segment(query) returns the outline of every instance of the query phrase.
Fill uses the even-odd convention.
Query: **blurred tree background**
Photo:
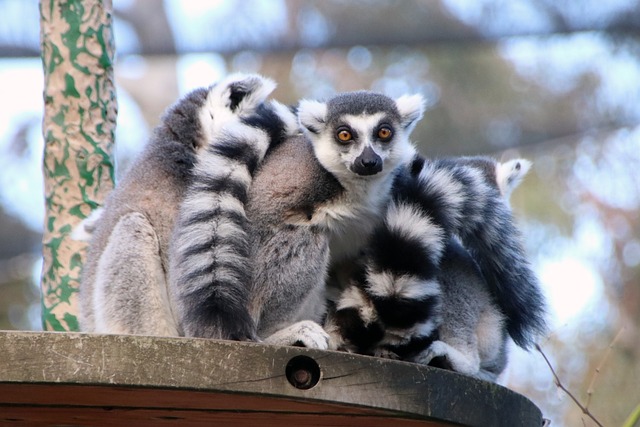
[[[428,111],[413,136],[422,153],[429,156],[488,154],[504,160],[518,155],[533,160],[535,166],[511,202],[525,234],[527,248],[549,298],[553,333],[541,345],[565,385],[605,426],[620,426],[640,400],[640,6],[636,0],[435,0],[431,1],[369,0],[218,0],[191,2],[148,0],[114,0],[119,112],[116,140],[120,173],[141,148],[163,110],[185,91],[208,84],[233,71],[258,72],[273,77],[280,85],[273,96],[290,104],[301,98],[323,98],[341,90],[373,89],[393,96],[419,91],[428,99]],[[39,13],[36,1],[0,0],[0,167],[0,329],[35,329],[40,327],[39,278],[41,263],[40,238],[43,218],[41,113],[42,109],[42,74],[39,56]],[[512,348],[510,367],[501,382],[533,399],[556,426],[595,425],[554,384],[552,375],[540,354]]]

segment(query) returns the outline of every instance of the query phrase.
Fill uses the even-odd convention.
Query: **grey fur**
[[[288,139],[267,155],[251,187],[247,211],[252,227],[250,248],[253,270],[250,307],[252,315],[258,326],[258,336],[266,337],[266,342],[274,342],[270,337],[275,331],[299,321],[319,322],[324,315],[325,285],[331,245],[352,239],[349,231],[354,229],[371,230],[379,220],[380,214],[388,199],[394,171],[410,158],[414,151],[408,136],[413,126],[422,113],[421,98],[411,98],[413,104],[407,105],[379,94],[358,92],[339,95],[341,114],[333,110],[334,100],[323,103],[309,101],[301,103],[297,114],[307,135]],[[340,152],[348,157],[353,150],[362,150],[366,142],[343,145],[334,140],[336,129],[345,124],[346,114],[359,115],[369,106],[378,104],[387,108],[387,123],[398,128],[396,135],[388,143],[381,157],[382,170],[377,173],[361,176],[351,170],[351,162],[330,158],[328,165],[321,152],[330,157]],[[322,331],[325,342],[329,337]],[[357,155],[351,155],[350,159],[357,159]]]
[[[209,122],[224,121],[245,99],[249,99],[259,88],[255,86],[250,92],[238,82],[246,81],[256,83],[256,78],[236,75],[208,89],[197,89],[184,97],[167,110],[148,144],[121,181],[108,197],[99,220],[92,218],[89,226],[94,228],[81,280],[80,295],[80,326],[82,331],[127,334],[176,335],[180,332],[167,286],[166,273],[169,269],[169,246],[179,206],[191,181],[191,173],[198,156],[208,145],[211,129],[203,127],[202,114],[208,101],[220,104],[225,111],[222,117],[208,117]]]
[[[307,224],[313,217],[315,211],[330,204],[344,192],[343,188],[331,174],[321,167],[315,158],[309,141],[301,135],[287,140],[271,152],[261,167],[250,191],[247,213],[251,223],[251,257],[253,261],[253,277],[251,287],[251,313],[258,325],[258,336],[266,337],[284,327],[300,320],[321,321],[324,307],[324,297],[323,286],[329,259],[328,234],[326,228],[319,224]]]
[[[150,142],[105,202],[104,210],[94,229],[83,270],[80,289],[80,329],[89,332],[164,335],[177,335],[177,328],[173,315],[165,310],[158,310],[148,302],[169,300],[164,273],[168,268],[168,245],[179,203],[188,184],[191,169],[195,161],[196,151],[205,144],[196,113],[205,102],[207,91],[200,88],[179,101],[166,112],[159,127],[155,129]],[[131,312],[123,300],[136,305]]]
[[[439,339],[433,342],[427,350],[411,358],[415,362],[437,366],[489,381],[495,381],[507,365],[507,334],[504,323],[504,316],[493,300],[487,283],[473,260],[456,239],[452,239],[448,244],[441,263],[441,270],[438,276],[442,291],[441,322],[438,329]]]

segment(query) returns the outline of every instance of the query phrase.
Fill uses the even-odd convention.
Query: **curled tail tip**
[[[256,108],[267,99],[267,97],[276,89],[276,84],[272,79],[256,74],[235,73],[228,76],[210,88],[208,96],[208,100],[212,107],[218,108],[229,109],[234,113],[239,115],[251,113]]]
[[[261,97],[260,102],[264,101],[268,95],[269,95],[274,91],[277,86],[276,82],[271,78],[255,73],[245,73],[239,72],[230,74],[219,83],[222,87],[229,87],[235,90],[242,90],[249,94],[254,94]]]

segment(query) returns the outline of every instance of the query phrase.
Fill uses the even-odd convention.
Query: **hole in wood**
[[[319,382],[321,372],[318,363],[310,357],[303,355],[299,355],[292,358],[288,363],[285,370],[286,376],[291,385],[298,389],[305,390],[311,389],[313,387]]]

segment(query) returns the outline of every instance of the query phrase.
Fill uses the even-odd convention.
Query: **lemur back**
[[[80,291],[80,326],[83,331],[96,332],[177,335],[177,329],[169,307],[163,271],[168,267],[168,244],[177,208],[188,183],[190,171],[195,162],[196,150],[204,143],[196,113],[206,100],[207,90],[200,89],[191,93],[166,112],[159,127],[155,129],[151,141],[107,199],[99,219],[95,223],[82,275]]]
[[[337,180],[320,165],[315,157],[309,140],[300,135],[284,142],[268,155],[259,170],[259,179],[255,180],[250,192],[247,215],[251,223],[251,256],[253,267],[250,308],[253,318],[257,321],[259,336],[268,336],[288,325],[304,319],[320,322],[324,313],[324,284],[329,257],[327,228],[319,224],[309,225],[316,211],[326,208],[342,196],[344,189]]]
[[[168,291],[166,273],[169,269],[169,247],[178,209],[191,182],[193,169],[201,153],[220,136],[220,126],[251,116],[275,87],[272,81],[256,76],[234,75],[207,89],[197,89],[181,99],[166,112],[144,151],[132,165],[123,179],[109,196],[98,219],[91,219],[94,228],[82,276],[80,292],[80,326],[83,331],[113,333],[161,335],[176,335],[180,333],[176,310]],[[280,108],[274,104],[271,108]]]

